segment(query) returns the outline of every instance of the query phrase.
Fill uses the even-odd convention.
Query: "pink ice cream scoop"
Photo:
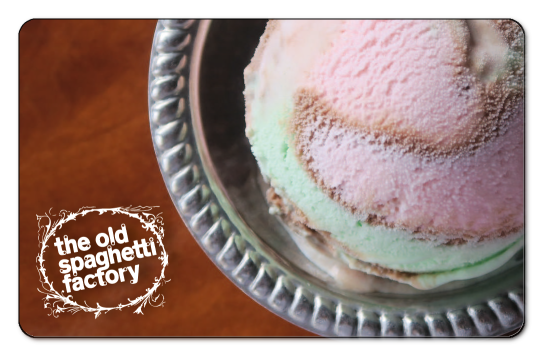
[[[479,277],[505,265],[524,244],[524,39],[521,27],[511,20],[361,20],[299,21],[282,20],[269,22],[251,62],[244,72],[246,108],[246,134],[262,174],[270,186],[267,196],[272,213],[279,214],[291,227],[303,227],[308,238],[294,241],[304,253],[315,243],[331,257],[352,269],[406,283],[420,289],[431,289],[453,281]],[[306,256],[324,271],[330,271],[319,258]]]

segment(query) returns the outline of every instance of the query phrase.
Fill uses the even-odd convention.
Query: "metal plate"
[[[160,20],[157,26],[152,49],[149,79],[149,107],[151,132],[157,157],[167,188],[184,222],[207,255],[230,280],[264,307],[296,325],[323,336],[491,336],[500,335],[519,328],[524,320],[523,277],[523,252],[518,253],[504,270],[463,284],[453,284],[443,289],[408,294],[360,293],[339,287],[302,254],[293,241],[289,230],[270,214],[260,186],[260,175],[244,132],[243,70],[253,55],[266,22],[262,20]]]

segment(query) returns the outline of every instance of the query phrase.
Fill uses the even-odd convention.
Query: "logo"
[[[163,221],[161,215],[150,213],[154,207],[143,207],[139,206],[98,209],[93,207],[83,207],[76,212],[61,210],[57,216],[47,212],[44,216],[37,215],[39,244],[40,252],[37,258],[37,268],[40,276],[41,288],[37,290],[44,294],[44,308],[50,310],[49,316],[58,317],[60,313],[68,312],[74,314],[80,311],[94,313],[95,317],[113,310],[121,310],[135,308],[134,313],[143,314],[142,309],[148,304],[155,307],[164,306],[164,296],[156,291],[167,282],[164,272],[168,262],[168,257],[163,244],[164,234]],[[121,296],[123,291],[134,290],[133,286],[138,286],[144,265],[148,268],[160,268],[160,274],[154,277],[151,287],[146,288],[143,294],[134,298],[129,298],[111,307],[112,296]],[[77,232],[77,236],[70,236],[60,232],[64,225],[74,225],[73,221],[85,216],[94,216],[92,226],[95,232]],[[96,307],[87,304],[87,298],[98,300],[102,297],[109,299],[110,308],[96,301]],[[129,236],[145,233],[151,237]],[[76,301],[75,295],[84,300]],[[152,259],[158,259],[160,264],[155,263]],[[128,224],[132,226],[131,230],[126,229]],[[112,218],[118,222],[112,224]],[[148,277],[151,272],[145,272]],[[48,260],[46,269],[46,256]]]

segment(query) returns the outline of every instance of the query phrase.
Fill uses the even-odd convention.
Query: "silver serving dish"
[[[408,294],[376,293],[359,293],[337,286],[298,249],[291,237],[292,233],[276,218],[268,213],[268,206],[263,194],[259,171],[244,133],[243,69],[249,62],[264,30],[265,21],[258,20],[160,20],[156,29],[151,57],[149,84],[150,125],[156,154],[167,188],[182,218],[195,238],[217,267],[236,285],[263,306],[292,323],[322,336],[492,336],[504,334],[520,327],[524,320],[523,277],[523,251],[516,255],[506,268],[497,273],[448,288]]]

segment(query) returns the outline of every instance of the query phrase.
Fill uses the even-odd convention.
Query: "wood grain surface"
[[[20,327],[31,336],[313,336],[309,332],[302,330],[265,309],[242,292],[219,271],[201,250],[184,225],[169,196],[159,170],[152,144],[148,119],[147,96],[149,58],[156,20],[31,20],[20,29],[20,180],[19,307]],[[75,211],[84,206],[105,207],[131,206],[159,206],[164,218],[166,251],[170,254],[166,275],[171,281],[159,289],[166,299],[164,307],[145,307],[141,316],[131,310],[113,311],[95,318],[91,313],[62,314],[57,318],[48,315],[40,288],[36,257],[39,253],[36,216],[65,209]],[[80,231],[96,231],[96,221],[83,219],[75,223]]]

